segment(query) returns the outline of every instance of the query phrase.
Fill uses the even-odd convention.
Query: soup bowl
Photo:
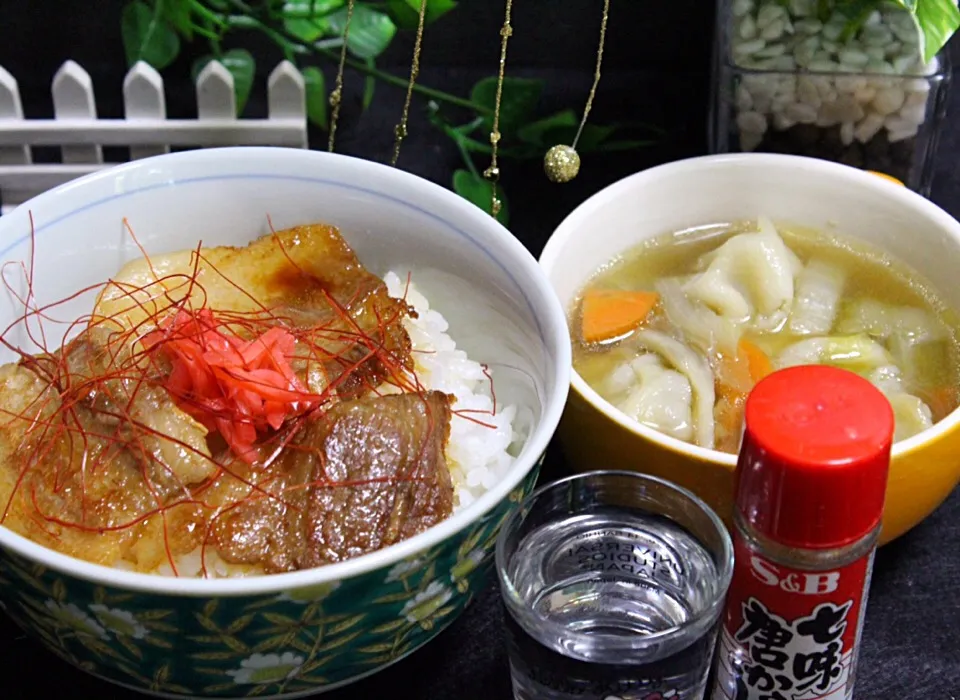
[[[653,236],[694,227],[766,216],[772,220],[831,231],[861,239],[891,253],[923,275],[951,308],[960,310],[960,286],[955,282],[960,265],[960,224],[936,205],[898,184],[866,172],[822,160],[772,154],[737,154],[693,158],[655,167],[620,180],[586,200],[561,223],[548,242],[539,260],[565,309],[569,309],[588,280],[605,264]],[[632,469],[674,481],[696,493],[730,523],[736,455],[695,446],[643,426],[608,403],[574,371],[569,400],[557,433],[574,469]],[[894,445],[880,542],[887,543],[921,522],[948,496],[960,478],[960,411],[955,411],[926,431]]]
[[[569,390],[570,347],[563,310],[532,255],[492,217],[448,190],[394,168],[339,155],[280,148],[222,148],[151,157],[88,176],[34,198],[0,219],[0,260],[16,263],[32,259],[33,291],[40,306],[110,278],[126,262],[142,255],[124,228],[124,216],[148,255],[216,245],[242,245],[274,228],[321,221],[337,225],[364,265],[379,276],[391,269],[411,270],[414,283],[449,322],[449,335],[476,360],[490,366],[499,403],[518,406],[514,428],[525,438],[504,478],[438,525],[385,549],[320,568],[267,576],[205,579],[142,574],[87,563],[44,548],[0,525],[0,607],[29,633],[65,661],[109,681],[160,695],[198,697],[297,696],[334,688],[373,673],[421,647],[453,621],[485,582],[500,524],[533,485]],[[24,311],[13,294],[0,294],[0,326],[5,327]],[[76,318],[90,312],[93,299],[87,294],[60,308],[56,316]],[[8,284],[18,285],[17,265],[4,265]]]

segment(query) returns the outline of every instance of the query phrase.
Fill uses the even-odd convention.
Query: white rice
[[[453,414],[446,456],[455,488],[455,511],[464,508],[498,482],[507,472],[514,460],[509,451],[514,442],[523,441],[524,435],[515,429],[516,407],[497,405],[495,416],[489,381],[481,364],[469,358],[465,351],[458,349],[455,342],[447,333],[448,323],[439,312],[430,308],[428,301],[411,283],[407,285],[407,274],[390,271],[384,277],[389,294],[396,298],[404,298],[417,311],[418,319],[406,318],[403,323],[411,340],[416,374],[422,386],[454,395],[454,411],[471,410],[464,416]],[[208,577],[241,577],[261,574],[259,567],[234,565],[226,562],[211,548],[206,551],[205,560]],[[199,549],[177,558],[177,574],[182,577],[202,576],[201,553]],[[175,575],[169,563],[163,563],[155,573],[170,576]],[[121,562],[117,568],[132,569],[128,563]]]
[[[457,495],[457,508],[463,508],[496,484],[508,470],[514,459],[508,450],[518,436],[514,430],[516,407],[497,405],[496,415],[492,415],[493,406],[489,378],[485,375],[481,364],[469,358],[465,351],[458,349],[455,342],[447,333],[448,323],[439,312],[430,308],[428,300],[417,290],[413,283],[407,284],[408,274],[391,271],[383,277],[391,297],[404,298],[417,312],[418,318],[405,318],[404,325],[412,341],[415,370],[420,381],[425,387],[455,396],[454,410],[471,410],[466,415],[475,420],[453,414],[447,456]],[[476,420],[495,427],[480,426]]]

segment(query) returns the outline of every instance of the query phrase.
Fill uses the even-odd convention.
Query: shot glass
[[[665,480],[630,472],[599,471],[570,477],[542,487],[529,496],[503,525],[496,546],[496,563],[504,606],[514,697],[519,700],[698,700],[704,695],[723,605],[732,574],[733,552],[730,537],[718,516],[695,495]]]

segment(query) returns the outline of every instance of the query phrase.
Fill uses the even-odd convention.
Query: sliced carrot
[[[584,341],[590,343],[606,341],[628,333],[642,325],[659,301],[659,293],[646,291],[600,290],[590,290],[584,294],[582,306],[582,333]]]
[[[773,365],[768,355],[758,346],[754,343],[744,338],[739,340],[738,349],[738,355],[746,361],[751,379],[754,383],[758,382],[769,374],[773,372]]]
[[[716,449],[730,453],[736,453],[739,448],[741,427],[744,415],[746,395],[742,394],[738,396],[722,396],[715,406],[716,434]]]
[[[715,388],[718,398],[733,401],[745,396],[751,389],[754,383],[749,368],[746,356],[741,352],[736,355],[722,354],[718,355],[715,365]]]

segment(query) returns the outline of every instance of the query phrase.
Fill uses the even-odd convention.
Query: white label
[[[852,652],[836,653],[841,646],[835,641],[816,640],[817,635],[809,633],[810,625],[827,619],[833,623],[821,628],[827,636],[839,638],[847,623],[845,618],[851,603],[839,607],[828,603],[818,606],[811,615],[789,622],[767,610],[760,601],[752,598],[745,602],[752,612],[734,638],[725,628],[720,635],[717,672],[711,700],[852,700],[852,688],[847,687],[854,656]],[[763,629],[758,627],[762,619]]]

